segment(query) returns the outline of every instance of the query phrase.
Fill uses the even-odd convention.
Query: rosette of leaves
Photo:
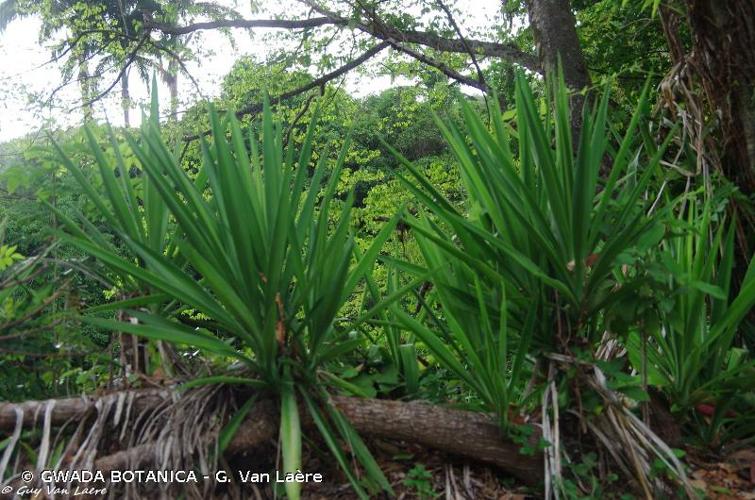
[[[611,310],[643,283],[633,273],[621,272],[634,247],[645,247],[656,233],[657,222],[643,211],[643,197],[653,177],[666,145],[649,152],[647,163],[639,171],[636,131],[646,105],[647,88],[624,136],[615,147],[608,121],[608,94],[584,113],[580,135],[573,140],[566,87],[561,80],[555,82],[552,102],[545,104],[554,111],[543,116],[545,108],[537,101],[523,75],[517,77],[515,122],[506,122],[500,109],[490,109],[490,126],[467,104],[462,103],[463,127],[438,120],[438,125],[456,157],[469,202],[466,214],[443,196],[412,163],[403,160],[408,175],[401,180],[425,206],[431,216],[408,218],[429,269],[435,269],[433,298],[442,306],[442,315],[428,327],[397,311],[402,322],[423,339],[442,361],[478,392],[489,409],[504,413],[525,368],[533,364],[525,358],[544,352],[562,353],[593,345],[601,339]],[[604,163],[611,163],[604,176],[600,176]]]
[[[302,403],[361,498],[368,496],[353,472],[337,439],[340,435],[365,469],[368,488],[392,489],[374,460],[349,423],[330,405],[319,375],[328,362],[352,351],[361,342],[336,325],[336,315],[365,275],[369,273],[384,241],[392,234],[398,215],[386,224],[363,254],[355,252],[350,227],[352,196],[347,197],[334,225],[331,212],[348,141],[334,161],[322,153],[314,163],[312,149],[315,119],[301,145],[285,144],[282,126],[274,121],[266,99],[260,128],[245,137],[232,112],[224,119],[210,108],[209,117],[212,133],[209,140],[201,139],[202,169],[193,181],[180,166],[178,155],[165,144],[155,120],[146,120],[138,137],[126,136],[130,148],[151,186],[141,200],[133,190],[128,176],[114,177],[113,166],[97,150],[93,151],[103,179],[103,194],[96,192],[72,162],[63,159],[132,256],[126,257],[98,244],[88,231],[92,223],[77,224],[69,220],[67,239],[116,273],[140,282],[147,294],[122,305],[128,307],[169,300],[210,320],[213,328],[186,326],[172,315],[136,308],[127,311],[138,323],[125,323],[86,315],[84,320],[101,327],[198,349],[216,358],[237,362],[247,368],[248,378],[223,375],[191,381],[192,385],[215,382],[241,383],[272,394],[280,400],[282,461],[285,473],[301,469],[301,431],[298,401]],[[164,223],[174,225],[171,246],[150,245],[150,238],[163,239]],[[165,214],[150,223],[146,197],[165,206]],[[299,498],[299,483],[286,483],[287,495]],[[238,413],[226,429],[231,433],[244,418]],[[220,440],[221,447],[230,440],[226,433]],[[240,412],[249,412],[251,401]]]
[[[497,412],[503,427],[511,431],[510,417],[524,405],[538,406],[543,421],[542,437],[551,444],[545,450],[547,477],[546,498],[552,489],[565,495],[570,483],[562,475],[563,440],[559,438],[560,418],[570,418],[570,408],[593,434],[648,493],[654,486],[647,461],[638,466],[634,456],[659,456],[682,482],[686,482],[682,466],[664,443],[657,444],[653,434],[625,407],[614,403],[621,400],[611,375],[599,368],[620,353],[606,346],[606,338],[616,344],[627,339],[610,328],[627,298],[633,298],[647,281],[640,258],[665,236],[658,214],[667,208],[650,209],[655,196],[653,182],[673,132],[657,147],[652,141],[638,142],[647,107],[647,85],[625,132],[619,137],[609,119],[607,91],[583,112],[578,134],[570,117],[568,91],[561,77],[554,78],[549,97],[544,103],[535,98],[523,74],[517,75],[515,120],[507,123],[498,107],[491,107],[489,125],[467,103],[462,103],[463,126],[436,120],[456,159],[469,202],[466,212],[457,208],[410,162],[402,158],[407,174],[400,178],[424,206],[427,213],[406,217],[425,259],[425,267],[397,261],[394,266],[417,275],[430,271],[434,287],[426,301],[426,320],[409,315],[395,304],[390,307],[398,322],[425,344],[437,360],[476,394],[485,410]],[[647,437],[641,445],[625,438],[633,432]]]

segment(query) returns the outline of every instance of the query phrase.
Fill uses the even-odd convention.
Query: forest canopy
[[[229,2],[182,0],[0,0],[0,48],[21,48],[14,26],[33,21],[46,64],[30,71],[54,71],[54,84],[38,92],[12,85],[0,92],[6,108],[0,152],[0,490],[11,497],[208,498],[748,498],[755,484],[755,197],[755,7],[750,0],[514,0],[476,5],[454,0],[312,0]],[[125,481],[134,470],[154,474]]]

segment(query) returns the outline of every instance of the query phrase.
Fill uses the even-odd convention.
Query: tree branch
[[[307,99],[288,127],[283,141],[283,147],[285,148],[288,144],[292,133],[294,128],[307,111],[314,97],[314,94],[311,94]]]
[[[479,76],[479,80],[467,77],[449,67],[443,63],[422,53],[400,44],[393,38],[386,39],[396,51],[402,52],[423,63],[437,69],[450,78],[466,85],[471,86],[480,90],[484,93],[487,92],[487,87],[481,72],[478,66]],[[371,11],[358,0],[357,3],[365,14],[371,21],[372,25],[379,27],[378,31],[382,33],[390,32],[392,30],[387,26]],[[322,9],[323,14],[334,16],[335,15]],[[474,56],[471,52],[470,54],[475,65],[477,64]],[[305,0],[308,4],[312,5],[309,0]]]
[[[412,30],[401,31],[385,23],[373,16],[371,24],[359,23],[355,26],[360,30],[377,38],[384,40],[391,38],[402,43],[413,43],[431,48],[441,52],[468,53],[472,51],[485,56],[501,58],[534,71],[541,72],[541,67],[536,56],[523,51],[513,44],[508,44],[475,40],[460,40],[446,38],[436,34],[422,31]],[[312,0],[301,0],[316,12],[331,19],[335,24],[348,25],[352,20],[340,16],[323,8]]]
[[[305,92],[312,89],[320,87],[326,83],[341,76],[362,64],[373,57],[386,48],[390,44],[387,42],[381,42],[366,51],[361,55],[355,59],[331,72],[321,76],[302,86],[296,89],[282,93],[273,100],[279,101],[285,100]],[[243,108],[237,112],[237,116],[241,116],[252,113],[257,112],[262,108],[261,103],[247,108]]]
[[[471,48],[464,37],[449,8],[444,4],[442,0],[436,0],[439,6],[445,13],[447,18],[457,34],[463,45],[469,54],[478,73],[479,80],[483,82],[485,81],[483,73],[479,65],[473,50]]]
[[[180,35],[202,30],[229,28],[243,28],[247,29],[260,28],[301,29],[318,27],[326,25],[332,25],[333,23],[329,18],[325,17],[297,20],[261,19],[248,20],[246,19],[233,19],[212,21],[195,23],[183,26],[177,26],[165,24],[147,24],[146,27],[158,30],[165,34]]]
[[[488,87],[484,82],[461,74],[444,64],[421,53],[401,45],[392,39],[388,39],[388,43],[396,50],[402,52],[419,61],[429,66],[434,67],[450,78],[464,84],[478,89],[484,92],[488,92]]]
[[[143,43],[144,38],[131,35],[127,33],[122,33],[115,30],[109,29],[96,28],[80,31],[75,38],[66,42],[68,46],[61,54],[49,60],[46,64],[57,61],[66,53],[73,49],[85,36],[96,34],[103,35],[111,35],[115,36],[139,43]],[[159,52],[164,52],[177,63],[180,67],[182,74],[190,80],[200,97],[205,98],[200,86],[189,70],[184,62],[176,52],[163,44],[148,37],[146,43]],[[55,94],[71,81],[70,80],[54,89],[48,98],[47,103],[51,101]],[[138,55],[138,53],[127,61],[125,66],[121,67],[124,73],[133,63]],[[86,80],[90,80],[102,78],[105,72],[101,71],[89,76]],[[119,77],[110,88],[110,90],[117,84],[121,77]],[[106,69],[109,70],[120,66],[115,64]],[[85,80],[79,79],[73,80],[79,82]],[[88,61],[93,56],[87,56]]]
[[[402,31],[391,26],[359,23],[354,26],[361,31],[386,42],[390,38],[402,43],[412,43],[425,46],[441,52],[463,53],[468,54],[473,53],[507,60],[531,70],[540,72],[541,68],[536,56],[521,50],[515,44],[484,41],[471,39],[451,39],[430,32],[410,30]],[[305,3],[324,16],[314,18],[297,20],[257,19],[231,19],[196,23],[184,26],[174,26],[162,24],[152,24],[147,26],[167,34],[179,35],[201,30],[227,28],[231,27],[251,29],[258,28],[302,29],[332,25],[345,27],[349,26],[350,20],[334,14],[324,14],[319,6],[310,2]]]
[[[132,51],[119,72],[115,80],[103,91],[93,98],[82,104],[80,107],[85,107],[89,106],[108,94],[118,83],[124,76],[131,64],[137,56],[140,49],[149,39],[149,32],[146,32]]]

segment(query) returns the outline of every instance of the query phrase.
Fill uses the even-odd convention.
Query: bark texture
[[[531,29],[532,29],[542,70],[547,75],[555,75],[561,62],[565,84],[572,92],[570,100],[572,139],[574,147],[578,147],[582,121],[582,112],[586,102],[585,94],[581,92],[591,87],[591,81],[576,30],[576,20],[571,9],[570,0],[526,0]]]
[[[720,114],[724,133],[724,148],[722,162],[725,174],[746,194],[755,193],[755,2],[751,0],[685,0],[693,41],[692,61],[699,74],[705,93]]]
[[[542,68],[548,75],[557,72],[560,57],[566,84],[574,91],[579,91],[591,85],[591,81],[584,57],[576,31],[576,21],[571,9],[570,0],[527,0],[529,18]]]
[[[542,455],[524,456],[519,453],[519,446],[503,436],[498,426],[487,415],[426,404],[346,397],[333,397],[332,402],[346,417],[358,432],[365,436],[406,441],[493,465],[529,484],[539,484],[543,477]],[[44,401],[29,401],[17,404],[0,403],[0,431],[11,432],[16,424],[16,407],[23,409],[23,426],[28,427],[40,424],[48,405],[54,404],[50,414],[52,425],[60,425],[73,418],[80,419],[96,409],[97,398],[82,397]],[[277,436],[279,422],[276,405],[270,400],[257,403],[229,445],[227,452],[233,454],[252,449]],[[95,464],[99,470],[112,470],[149,464],[156,459],[158,451],[154,445],[144,444],[98,459]],[[169,400],[171,393],[167,390],[145,390],[107,395],[103,397],[132,398],[133,409],[148,410]],[[305,420],[304,425],[312,425]]]
[[[541,483],[543,476],[542,456],[524,456],[519,453],[520,446],[504,438],[499,427],[488,415],[472,412],[445,408],[435,405],[387,400],[368,400],[346,397],[333,397],[335,405],[361,434],[416,443],[494,465],[529,484]]]

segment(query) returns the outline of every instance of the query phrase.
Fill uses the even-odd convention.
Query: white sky
[[[80,96],[78,87],[75,81],[59,91],[45,108],[31,101],[29,96],[36,96],[38,101],[45,101],[62,80],[59,65],[48,62],[51,56],[49,47],[40,46],[38,38],[41,22],[36,16],[13,21],[0,36],[0,143],[39,130],[47,121],[63,127],[75,125],[81,121]],[[227,38],[215,30],[207,30],[192,41],[208,54],[198,58],[202,62],[190,61],[186,65],[205,96],[217,96],[222,78],[241,55],[251,54],[262,61],[269,47],[261,35],[266,30],[256,30],[253,39],[245,30],[234,30],[236,48],[232,47]],[[352,72],[345,80],[345,88],[354,95],[365,95],[385,89],[393,84],[388,76],[363,78]],[[472,22],[478,26],[494,26],[499,0],[476,0],[467,5]],[[95,118],[108,120],[115,125],[123,125],[119,95],[121,85],[116,85],[109,97],[95,106]],[[180,111],[199,98],[195,87],[183,76],[179,75]],[[133,70],[129,78],[131,98],[138,103],[146,103],[148,87]],[[245,9],[250,3],[245,2],[238,8],[246,18],[265,18],[264,14],[253,15]],[[132,126],[138,122],[139,112],[136,107],[131,113]],[[116,76],[114,72],[99,87],[106,88]],[[168,94],[167,89],[161,87],[160,94],[165,99]],[[231,3],[231,0],[216,3]]]

